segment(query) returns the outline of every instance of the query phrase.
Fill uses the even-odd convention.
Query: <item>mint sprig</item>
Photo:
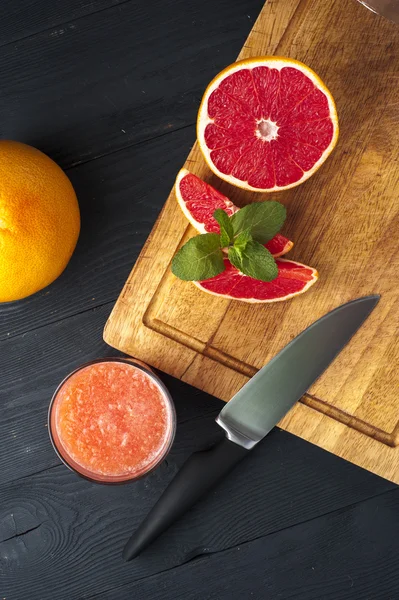
[[[271,281],[278,276],[278,269],[274,258],[264,245],[274,237],[280,230],[286,218],[286,208],[276,201],[266,201],[247,205],[231,216],[221,209],[216,209],[213,215],[220,227],[220,234],[212,233],[201,234],[190,239],[175,255],[172,262],[172,272],[179,278],[183,280],[201,281],[214,277],[225,270],[223,249],[225,250],[231,263],[244,274],[262,281]]]

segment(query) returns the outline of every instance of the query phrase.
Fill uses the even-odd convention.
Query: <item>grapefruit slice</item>
[[[217,190],[186,169],[181,169],[177,176],[176,181],[175,188],[177,200],[183,212],[191,224],[201,233],[219,233],[221,228],[213,216],[214,211],[218,208],[225,210],[229,216],[240,210],[235,204]],[[286,254],[293,246],[293,242],[281,234],[278,234],[264,246],[276,257]]]
[[[205,91],[199,110],[197,124],[197,135],[200,148],[210,169],[221,178],[239,187],[253,191],[266,192],[288,189],[298,185],[308,179],[324,162],[335,146],[338,136],[338,119],[335,105],[332,95],[316,73],[302,63],[293,59],[270,56],[243,60],[229,66],[216,76]]]
[[[181,169],[177,176],[175,185],[176,197],[181,209],[187,218],[199,233],[220,233],[220,227],[213,215],[216,209],[221,208],[230,216],[240,210],[235,204],[217,190],[186,169]]]
[[[293,248],[294,244],[291,240],[280,234],[276,234],[269,242],[265,244],[265,246],[275,258],[282,256],[289,252]]]
[[[229,260],[225,258],[225,271],[209,280],[193,282],[200,289],[211,294],[230,299],[234,299],[252,303],[269,303],[286,300],[303,293],[309,289],[318,279],[318,274],[315,269],[297,262],[283,259],[276,260],[279,272],[277,278],[270,282],[259,281],[243,274],[231,264]]]

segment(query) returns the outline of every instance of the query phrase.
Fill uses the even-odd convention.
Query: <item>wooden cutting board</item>
[[[181,212],[172,191],[108,320],[104,334],[107,343],[226,401],[265,363],[309,324],[336,306],[362,295],[380,292],[382,300],[367,322],[330,368],[281,422],[282,428],[399,484],[399,381],[397,335],[398,313],[398,268],[399,124],[399,27],[369,12],[354,0],[274,0],[266,3],[240,54],[240,58],[272,54],[289,56],[303,61],[315,70],[327,84],[336,99],[341,131],[337,148],[318,172],[298,188],[270,195],[287,205],[288,218],[283,232],[296,243],[289,257],[317,268],[321,278],[309,292],[288,302],[269,305],[249,305],[208,295],[191,284],[177,280],[170,272],[170,262],[175,252],[194,232]],[[195,145],[185,164],[187,168],[217,187],[239,205],[266,199],[265,195],[246,192],[231,187],[211,174]]]

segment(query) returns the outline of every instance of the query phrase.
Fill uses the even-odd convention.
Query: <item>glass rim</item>
[[[160,378],[153,372],[151,368],[137,359],[133,358],[117,357],[109,357],[107,358],[100,358],[89,361],[79,366],[66,375],[57,387],[53,394],[49,405],[47,417],[47,423],[48,431],[51,443],[56,454],[63,464],[71,471],[80,477],[93,483],[105,485],[121,485],[136,481],[146,476],[154,470],[165,458],[169,452],[174,442],[176,430],[176,412],[172,396],[167,388]],[[160,388],[166,399],[170,413],[171,424],[167,442],[158,457],[148,470],[145,470],[137,475],[129,476],[116,476],[113,481],[111,476],[105,476],[110,479],[105,480],[97,479],[80,471],[68,462],[67,457],[62,454],[53,435],[52,416],[55,403],[58,393],[67,381],[76,373],[94,364],[105,362],[117,362],[127,364],[135,367],[147,374],[156,384]],[[68,457],[68,452],[64,452]]]

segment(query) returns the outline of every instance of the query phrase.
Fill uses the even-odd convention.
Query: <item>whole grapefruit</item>
[[[25,144],[13,141],[0,140],[0,302],[7,302],[22,299],[44,288],[54,281],[63,271],[67,265],[75,248],[80,230],[80,216],[77,198],[71,183],[66,175],[54,161],[38,150]]]

